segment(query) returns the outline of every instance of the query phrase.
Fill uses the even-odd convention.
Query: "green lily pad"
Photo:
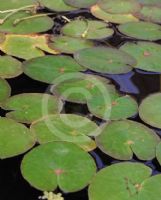
[[[116,92],[112,92],[108,91],[109,92],[104,91],[104,93],[99,90],[98,91],[98,92],[94,91],[91,98],[87,100],[87,105],[90,112],[97,117],[106,120],[115,120],[126,119],[135,115],[138,111],[138,107],[137,103],[133,98],[128,95],[123,96],[119,96]],[[100,91],[100,95],[99,93]]]
[[[107,199],[107,197],[112,200],[148,200],[146,199],[153,200],[160,200],[161,196],[161,189],[160,191],[161,183],[161,175],[158,175],[150,177],[152,172],[152,170],[148,167],[140,163],[135,163],[125,162],[123,163],[115,164],[105,168],[99,172],[97,174],[93,180],[89,188],[89,200],[94,200]]]
[[[118,28],[120,32],[126,35],[137,39],[148,40],[152,41],[161,39],[161,26],[159,25],[148,22],[128,22],[130,23],[122,24],[118,27]]]
[[[68,5],[63,1],[65,0],[39,0],[39,1],[41,5],[46,7],[57,12],[62,12],[75,10],[77,9],[73,7]]]
[[[11,34],[7,34],[5,40],[1,43],[0,44],[0,50],[9,55],[10,55],[27,60],[33,58],[43,56],[45,55],[44,51],[53,54],[58,54],[58,51],[49,48],[48,45],[48,35],[21,35]]]
[[[33,135],[29,130],[28,128],[21,124],[16,122],[13,120],[5,118],[0,118],[0,159],[3,159],[11,157],[16,156],[25,152],[34,146],[35,142],[35,139]]]
[[[156,152],[156,157],[160,165],[161,165],[161,142],[157,145]]]
[[[96,99],[97,96],[97,94],[99,99],[100,95],[108,97],[108,94],[113,95],[117,93],[115,88],[111,83],[110,85],[109,80],[98,76],[92,75],[87,75],[75,73],[73,74],[72,74],[66,79],[59,82],[53,87],[51,92],[60,97],[61,99],[72,102],[86,104],[88,99],[89,99],[94,95]]]
[[[54,141],[65,141],[69,142],[74,143],[82,148],[87,151],[90,151],[96,148],[96,146],[95,141],[90,138],[89,136],[95,136],[99,134],[100,130],[98,126],[93,122],[87,118],[80,116],[72,114],[59,114],[55,115],[50,115],[39,120],[33,123],[30,128],[33,133],[35,134],[37,139],[40,144],[46,143]]]
[[[65,76],[65,74],[72,73],[76,72],[83,71],[83,66],[82,68],[79,64],[78,65],[74,59],[68,56],[54,56],[48,55],[50,56],[45,56],[32,59],[25,62],[23,64],[24,73],[33,79],[47,83],[54,83],[54,80],[58,78],[63,75]]]
[[[78,51],[74,54],[74,57],[79,64],[87,68],[97,72],[113,74],[121,74],[126,73],[132,70],[132,67],[136,65],[136,60],[131,56],[124,52],[117,49],[106,47],[92,47],[94,48],[89,48]]]
[[[109,28],[108,29],[108,24],[105,23],[100,21],[94,20],[81,20],[77,19],[68,23],[62,28],[62,32],[63,34],[68,36],[81,38],[90,39],[100,39],[112,36],[114,32],[113,29]]]
[[[143,5],[159,5],[157,6],[161,5],[161,1],[159,0],[136,0],[139,2]]]
[[[141,42],[133,43],[127,42],[123,46],[122,45],[120,49],[128,53],[132,56],[137,60],[137,64],[135,67],[146,71],[157,72],[161,72],[161,59],[159,55],[161,54],[161,45],[155,43],[149,42]]]
[[[110,22],[119,24],[123,24],[125,23],[134,21],[135,22],[140,20],[131,14],[114,14],[108,13],[101,9],[98,5],[93,5],[95,6],[92,6],[90,10],[92,14],[93,15],[97,18],[105,21],[106,22]]]
[[[10,56],[0,56],[0,77],[5,78],[12,78],[18,76],[23,72],[22,69],[21,62],[14,58]]]
[[[72,54],[77,51],[82,49],[89,48],[95,45],[94,44],[92,41],[85,40],[81,38],[74,38],[66,36],[58,36],[53,39],[53,43],[52,41],[49,45],[49,47],[52,49],[59,51],[63,53],[67,53]]]
[[[37,1],[35,0],[20,0],[22,1],[18,0],[8,0],[6,1],[0,0],[0,10],[3,11],[7,10],[16,9],[23,7],[35,5],[37,4]]]
[[[86,8],[90,7],[95,4],[96,4],[98,0],[64,0],[64,2],[68,5],[73,6],[71,7],[82,8]]]
[[[61,111],[62,107],[63,106],[61,101],[57,101],[59,100],[55,97],[51,95],[38,93],[25,93],[17,95],[11,97],[6,100],[3,106],[4,110],[8,110],[12,111],[8,113],[5,115],[9,118],[11,118],[19,122],[26,123],[30,124],[31,123],[36,120],[48,114],[53,114],[58,113]]]
[[[155,156],[155,152],[157,144],[160,142],[160,139],[155,132],[144,125],[140,123],[128,120],[121,120],[123,121],[110,122],[112,123],[106,125],[103,129],[100,135],[96,138],[96,142],[99,148],[104,152],[112,157],[116,159],[123,160],[129,160],[133,158],[133,152],[139,159],[144,160],[150,160],[154,158]]]
[[[0,24],[0,32],[8,33],[25,34],[33,33],[44,32],[52,28],[54,24],[53,20],[50,17],[39,14],[32,15],[28,13],[24,12],[21,11],[13,15],[6,20],[5,19],[4,23]],[[0,14],[0,19],[3,20],[3,18],[7,15],[5,14]]]
[[[71,143],[65,142],[51,142],[37,147],[27,154],[24,158],[22,162],[21,168],[22,174],[27,181],[34,187],[40,190],[45,191],[54,191],[58,187],[65,192],[73,192],[78,191],[82,189],[88,185],[96,172],[96,166],[94,161],[92,157],[87,153],[83,150],[77,146]]]
[[[157,6],[143,6],[140,12],[139,12],[134,15],[140,19],[151,22],[157,23],[161,23],[161,8]]]
[[[159,128],[161,128],[161,93],[155,93],[151,95],[150,95],[143,100],[139,108],[139,114],[141,119],[146,123],[152,126]]]
[[[103,10],[109,13],[118,14],[126,14],[136,12],[140,10],[140,8],[141,8],[139,3],[135,0],[118,0],[112,1],[114,0],[102,0],[98,1],[98,6]]]
[[[11,90],[10,86],[6,80],[0,78],[0,103],[1,103],[7,99],[11,94]]]

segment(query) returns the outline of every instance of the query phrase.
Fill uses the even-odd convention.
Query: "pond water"
[[[19,168],[23,155],[3,160],[0,160],[0,200],[9,200],[13,199],[20,200],[37,200],[42,193],[32,187],[24,180],[22,176]],[[129,94],[133,96],[139,104],[147,95],[157,92],[161,91],[161,75],[158,73],[154,73],[142,71],[142,70],[135,69],[127,74],[119,75],[113,75],[96,73],[89,70],[85,73],[93,74],[97,74],[101,76],[105,77],[111,80],[118,90],[123,94]],[[42,83],[29,78],[24,74],[16,78],[8,80],[8,81],[11,86],[12,90],[12,95],[27,92],[41,92],[41,93],[45,92],[48,87],[48,84]],[[66,101],[64,113],[71,113],[79,114],[87,116],[99,124],[101,120],[95,117],[91,117],[89,112],[87,106],[74,103],[67,103]],[[91,154],[97,163],[98,171],[106,166],[120,161],[114,159],[108,156],[103,153],[98,149],[91,152]],[[98,41],[97,42],[98,45],[103,44],[109,46],[113,46],[118,47],[126,41],[132,40],[120,34],[116,29],[114,24],[110,24],[116,31],[115,35],[110,38]],[[66,200],[88,200],[87,189],[85,189],[79,192],[68,194],[63,194]],[[63,15],[71,19],[80,16],[93,19],[95,18],[90,14],[88,10],[85,9],[65,14]],[[161,173],[161,168],[158,163],[156,159],[147,162],[139,161],[135,156],[131,162],[140,162],[144,163],[152,168],[154,174]],[[64,20],[60,17],[55,18],[55,25],[52,31],[48,31],[50,33],[58,34],[60,29],[64,23]],[[132,118],[135,121],[142,122],[138,115]],[[150,127],[153,129],[161,136],[161,130]],[[0,111],[1,116],[5,116],[5,112],[2,108]],[[161,44],[161,41],[155,42]]]

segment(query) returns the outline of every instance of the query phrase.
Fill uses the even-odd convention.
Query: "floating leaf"
[[[132,66],[135,66],[136,64],[136,60],[131,56],[124,52],[117,49],[106,47],[92,47],[94,48],[89,48],[78,51],[74,54],[74,57],[79,64],[92,70],[97,72],[113,74],[121,74],[126,73],[132,70]]]
[[[104,152],[112,157],[116,159],[123,160],[129,160],[133,158],[133,152],[139,159],[144,160],[150,160],[154,158],[155,156],[155,152],[157,144],[160,142],[160,138],[156,135],[154,131],[145,126],[140,123],[128,120],[122,120],[124,121],[120,121],[112,122],[104,127],[100,135],[96,138],[96,142],[99,148]]]
[[[7,99],[10,95],[11,94],[11,90],[10,86],[6,80],[0,78],[0,103]]]
[[[140,12],[136,13],[135,16],[143,20],[156,23],[161,23],[161,8],[157,6],[143,6]]]
[[[159,0],[136,0],[139,2],[143,5],[159,5],[157,6],[161,5],[161,1]]]
[[[94,43],[91,41],[86,40],[79,38],[74,38],[66,36],[58,36],[54,38],[52,43],[49,44],[49,47],[55,50],[57,50],[61,52],[66,53],[72,54],[77,51],[83,49],[88,48],[94,46]]]
[[[10,56],[0,56],[0,77],[5,78],[12,78],[20,75],[22,72],[21,62],[14,58]]]
[[[126,14],[136,12],[140,10],[140,4],[135,0],[114,0],[116,1],[110,0],[102,0],[98,1],[98,6],[105,11],[109,13],[118,14]]]
[[[133,22],[138,21],[140,20],[131,14],[114,14],[108,13],[102,10],[98,5],[94,5],[93,7],[92,5],[90,12],[91,10],[92,15],[93,15],[97,18],[105,21],[106,22],[110,22],[119,24],[123,24],[125,23],[135,21]]]
[[[52,28],[54,24],[53,20],[49,17],[44,15],[45,14],[38,14],[32,15],[28,13],[24,12],[21,11],[13,15],[6,20],[2,23],[0,25],[0,32],[8,33],[25,34],[33,33],[44,32]],[[6,14],[0,14],[0,18],[3,22],[3,18],[5,18]]]
[[[44,51],[53,54],[58,54],[58,52],[48,47],[48,35],[21,35],[7,34],[5,39],[0,45],[0,49],[7,54],[10,55],[20,58],[25,59],[29,59],[37,57],[44,56],[45,55]]]
[[[63,75],[76,72],[83,70],[83,66],[82,68],[79,64],[78,65],[74,59],[68,56],[42,56],[44,57],[40,57],[29,60],[23,63],[23,65],[24,73],[30,77],[36,80],[41,81],[47,83],[54,83],[54,80],[56,80],[62,75]]]
[[[51,0],[53,1],[49,0],[39,0],[39,1],[41,5],[46,7],[50,9],[58,12],[71,11],[77,9],[75,8],[70,6],[65,3],[64,0]]]
[[[64,2],[68,5],[78,8],[87,8],[97,3],[98,0],[64,0]]]
[[[31,131],[36,135],[37,139],[40,144],[46,143],[54,141],[65,141],[74,143],[82,148],[87,151],[90,151],[96,148],[96,145],[94,141],[89,137],[87,136],[95,136],[99,134],[100,132],[99,127],[93,122],[87,118],[80,116],[72,114],[58,114],[56,115],[50,115],[39,120],[35,122],[31,125]]]
[[[139,108],[139,114],[141,119],[146,123],[152,126],[159,128],[161,128],[161,93],[155,93],[151,95],[150,95],[143,100]]]
[[[124,34],[131,37],[138,39],[147,40],[154,41],[152,40],[157,40],[161,39],[161,26],[159,25],[148,22],[128,22],[130,23],[123,24],[118,27],[119,31]]]
[[[156,157],[160,165],[161,165],[161,142],[157,145],[156,152]]]
[[[137,60],[137,64],[135,67],[146,71],[159,72],[161,72],[161,57],[159,56],[161,53],[161,45],[155,43],[149,42],[141,42],[133,43],[127,42],[123,46],[122,45],[120,49],[128,53],[132,56]]]
[[[8,158],[11,157],[16,156],[25,152],[31,148],[32,148],[35,143],[35,139],[33,135],[29,130],[28,128],[21,124],[16,122],[13,120],[5,118],[0,118],[0,159]]]
[[[22,161],[21,170],[24,177],[32,186],[40,190],[45,191],[54,191],[58,187],[65,192],[73,192],[78,191],[82,189],[88,185],[92,178],[95,174],[96,170],[96,166],[94,161],[90,155],[80,148],[75,145],[71,143],[63,142],[51,142],[37,147],[27,154]]]
[[[4,103],[3,108],[6,110],[10,110],[12,111],[8,113],[5,115],[9,118],[11,118],[19,122],[25,123],[29,123],[29,124],[45,115],[50,114],[59,113],[62,108],[62,102],[60,101],[55,97],[51,95],[38,93],[24,93],[22,94],[16,95],[11,97]]]
[[[107,197],[112,200],[144,200],[148,199],[151,200],[160,200],[161,196],[161,189],[160,191],[161,183],[161,175],[158,175],[150,177],[152,172],[150,168],[140,163],[135,163],[125,162],[123,163],[115,164],[105,168],[98,173],[97,174],[93,180],[93,181],[89,188],[89,200],[94,200],[107,199]]]
[[[109,84],[109,80],[98,76],[92,75],[87,75],[75,73],[73,74],[72,74],[66,79],[59,82],[53,87],[51,92],[61,97],[61,99],[66,100],[72,102],[86,104],[88,99],[89,99],[94,95],[100,97],[100,92],[102,95],[106,95],[106,93],[110,93],[111,95],[117,93],[113,85],[111,84]]]
[[[81,38],[90,39],[100,39],[104,38],[109,37],[114,33],[113,29],[109,28],[108,29],[108,24],[105,23],[100,21],[92,20],[82,20],[76,19],[66,24],[62,29],[62,33],[68,36]]]
[[[20,0],[22,1],[18,0],[11,0],[3,1],[5,0],[0,0],[0,10],[3,11],[9,10],[23,8],[21,7],[33,6],[37,4],[37,0]]]

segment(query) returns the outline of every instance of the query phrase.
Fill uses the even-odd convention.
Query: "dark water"
[[[20,165],[23,155],[17,157],[3,160],[2,162],[0,159],[0,200],[9,200],[13,199],[18,200],[37,200],[42,193],[33,188],[25,181],[21,175],[20,170]],[[115,85],[120,92],[123,93],[129,94],[135,97],[138,103],[149,94],[160,91],[161,89],[161,75],[154,73],[149,73],[139,70],[134,70],[124,75],[101,75],[108,78],[115,84]],[[25,92],[45,92],[49,85],[36,81],[35,81],[24,75],[22,75],[14,79],[8,80],[8,81],[11,86],[13,95]],[[106,166],[120,161],[115,160],[101,152],[101,151],[97,149],[90,153],[96,161],[99,170]],[[74,113],[84,115],[90,117],[87,107],[78,104],[66,103],[64,112],[69,113]],[[118,46],[123,43],[129,39],[124,37],[117,32],[114,37],[99,42],[98,45],[101,44],[107,45]],[[66,200],[88,200],[87,189],[85,189],[77,193],[69,194],[63,194]],[[149,166],[153,169],[153,174],[161,173],[161,168],[156,160],[144,162],[144,163]],[[76,17],[80,15],[84,17],[92,18],[89,12],[83,10],[72,13],[68,13],[66,16],[70,18]],[[55,20],[56,23],[53,29],[53,33],[59,33],[60,28],[64,23],[64,22],[59,15]],[[132,119],[141,122],[141,121],[137,115]],[[5,115],[5,111],[0,110],[1,117]],[[134,156],[132,162],[140,161]],[[157,129],[154,130],[161,136],[161,131]],[[92,119],[99,123],[101,121],[95,118]],[[116,30],[115,25],[110,24],[115,28]],[[94,73],[89,71],[88,71],[88,73]],[[160,43],[160,41],[157,42]]]

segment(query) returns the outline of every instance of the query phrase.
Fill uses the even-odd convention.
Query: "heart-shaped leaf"
[[[13,96],[7,99],[3,105],[3,108],[6,110],[10,110],[12,111],[8,113],[5,115],[9,118],[11,118],[19,122],[26,123],[30,124],[31,123],[36,120],[48,114],[53,114],[58,113],[61,111],[62,107],[63,106],[61,101],[60,101],[55,97],[51,95],[38,93],[23,93],[25,94],[21,94]]]
[[[34,149],[25,156],[22,162],[21,170],[24,177],[32,186],[40,190],[45,191],[54,191],[58,187],[65,192],[73,192],[78,191],[82,189],[88,185],[95,174],[96,170],[96,166],[94,161],[90,155],[83,150],[77,146],[71,143],[65,142],[52,142],[40,146]]]
[[[21,124],[16,122],[13,120],[5,118],[0,118],[0,159],[8,158],[11,157],[16,156],[25,152],[34,146],[35,142],[35,140],[34,135],[30,132],[28,128]]]
[[[122,120],[124,121],[120,121],[112,122],[104,127],[100,135],[96,138],[96,142],[99,148],[104,152],[112,157],[116,159],[123,160],[128,160],[132,159],[134,153],[139,159],[144,160],[150,160],[154,158],[155,157],[155,153],[156,147],[160,140],[159,136],[156,135],[154,131],[145,126],[140,123],[128,120]]]
[[[161,93],[154,93],[156,94],[152,94],[145,98],[142,102],[139,108],[139,114],[141,119],[146,123],[152,126],[159,128],[161,128]]]

